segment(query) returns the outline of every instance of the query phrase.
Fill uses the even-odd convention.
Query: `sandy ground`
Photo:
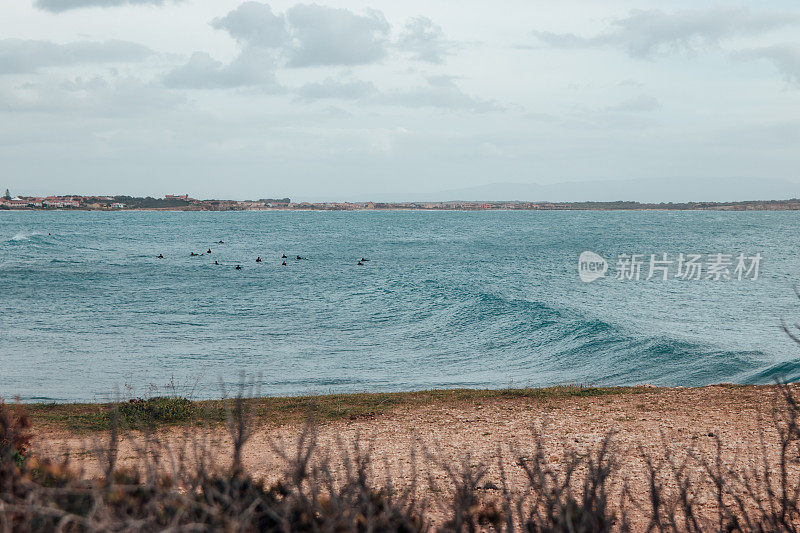
[[[734,387],[721,385],[698,388],[654,389],[650,392],[581,398],[484,400],[452,405],[401,408],[372,417],[326,423],[317,428],[321,449],[334,449],[338,442],[369,444],[382,480],[385,464],[396,485],[408,484],[414,464],[447,490],[448,476],[437,464],[461,465],[466,456],[470,465],[486,464],[488,468],[486,494],[488,498],[499,498],[500,493],[492,484],[500,487],[499,458],[504,461],[512,490],[521,491],[526,487],[523,471],[514,464],[517,457],[528,455],[533,451],[533,428],[545,436],[548,459],[558,466],[567,448],[585,452],[596,448],[609,432],[615,432],[612,442],[619,465],[613,492],[618,493],[624,479],[634,497],[644,502],[647,497],[647,478],[643,456],[664,457],[665,444],[679,460],[690,452],[705,457],[714,457],[717,436],[723,441],[725,461],[739,469],[759,464],[752,452],[758,452],[762,429],[768,442],[776,443],[772,415],[777,393],[773,387]],[[291,449],[302,429],[302,424],[273,427],[262,424],[254,432],[244,451],[244,465],[256,476],[274,480],[286,466],[275,448]],[[103,434],[74,435],[58,430],[46,430],[36,434],[34,448],[44,456],[59,456],[69,449],[72,462],[92,473],[98,472],[97,456],[88,450],[105,443]],[[143,438],[122,442],[119,456],[126,462],[135,461]],[[185,439],[181,429],[173,428],[161,434],[161,440],[177,451]],[[211,447],[230,447],[230,440],[221,428],[200,435],[214,441]],[[696,503],[708,513],[714,510],[714,499],[704,495]],[[641,510],[630,508],[629,512],[638,527],[646,526]],[[689,472],[701,476],[701,468],[693,462]],[[770,445],[768,453],[774,456],[777,447]],[[430,452],[436,460],[422,460]],[[422,491],[431,491],[426,480]]]

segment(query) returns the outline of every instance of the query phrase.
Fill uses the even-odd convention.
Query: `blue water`
[[[338,391],[387,391],[451,387],[539,386],[562,383],[696,385],[720,382],[770,382],[778,376],[800,379],[800,349],[780,329],[781,320],[800,323],[800,303],[792,288],[800,279],[800,213],[794,212],[397,212],[118,212],[0,212],[0,396],[30,400],[96,400],[169,391],[205,398],[233,390],[243,374],[256,381],[260,393],[278,395]],[[596,251],[614,263],[619,253],[763,253],[759,280],[727,281],[622,281],[610,278],[586,284],[578,278],[577,259],[582,250]],[[211,247],[212,256],[189,257]],[[361,267],[355,263],[361,256],[373,259]],[[281,266],[282,252],[290,258]]]

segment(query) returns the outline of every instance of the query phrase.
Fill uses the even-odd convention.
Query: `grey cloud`
[[[329,78],[321,82],[311,83],[302,86],[295,91],[300,100],[319,100],[332,99],[357,101],[363,105],[387,105],[414,108],[458,109],[479,112],[497,111],[501,108],[495,103],[474,98],[464,93],[458,86],[452,77],[444,76],[434,76],[427,79],[427,85],[408,90],[382,92],[371,82],[354,79],[347,80]]]
[[[441,27],[435,24],[429,19],[425,17],[415,17],[405,24],[405,30],[400,36],[397,42],[397,46],[414,54],[414,59],[421,61],[438,64],[443,62],[444,56],[448,54],[449,45],[444,39],[444,35]]]
[[[275,93],[280,91],[280,86],[275,77],[275,67],[272,55],[262,50],[254,48],[246,48],[231,63],[226,65],[214,59],[205,52],[195,52],[187,63],[170,71],[164,78],[164,83],[167,87],[176,88],[212,89],[259,86],[263,91]]]
[[[275,15],[269,5],[251,1],[244,3],[224,17],[215,19],[212,23],[212,27],[226,31],[240,42],[247,45],[259,46],[274,48],[282,46],[288,38],[285,19],[283,15]]]
[[[58,13],[74,9],[93,7],[115,7],[131,5],[164,5],[167,0],[36,0],[34,6],[40,9],[56,13]],[[172,0],[175,2],[182,0]]]
[[[522,115],[523,118],[534,121],[538,122],[547,123],[556,123],[561,122],[562,119],[559,117],[549,113],[533,112],[527,112]]]
[[[736,59],[747,60],[765,59],[774,63],[779,70],[785,77],[788,82],[800,86],[800,47],[785,45],[776,45],[773,46],[741,50],[731,55]]]
[[[661,54],[672,52],[694,53],[703,48],[718,45],[721,40],[737,36],[758,35],[776,29],[800,23],[800,16],[794,13],[774,12],[756,12],[743,8],[716,8],[705,10],[690,10],[667,13],[660,10],[632,10],[627,18],[614,20],[607,31],[591,37],[535,31],[534,35],[542,42],[551,46],[566,48],[585,48],[597,46],[615,46],[623,48],[633,57],[648,58]]]
[[[53,67],[75,65],[135,61],[139,61],[154,53],[149,49],[139,44],[123,41],[89,42],[77,42],[60,45],[49,41],[8,39],[0,41],[0,74],[30,73],[46,67]]]
[[[373,63],[385,58],[390,47],[412,53],[414,59],[434,63],[441,63],[452,46],[443,39],[442,29],[424,16],[409,20],[397,42],[391,42],[389,38],[391,27],[379,10],[367,10],[365,14],[358,14],[347,9],[322,6],[315,4],[298,4],[290,8],[284,13],[275,13],[268,4],[249,0],[231,11],[226,16],[214,19],[211,24],[214,28],[226,31],[242,45],[243,49],[254,48],[274,49],[276,58],[281,58],[287,67],[349,66]]]
[[[277,49],[286,46],[288,36],[284,15],[275,15],[270,6],[263,3],[248,1],[229,12],[226,16],[214,19],[210,24],[216,29],[226,31],[242,45],[240,54],[228,65],[214,59],[206,52],[195,52],[187,63],[172,70],[164,77],[164,84],[171,88],[213,89],[244,87],[258,87],[262,90],[273,93],[280,92],[281,88],[275,77]]]
[[[114,114],[129,115],[149,111],[168,111],[187,101],[183,95],[177,95],[169,91],[166,91],[156,83],[144,81],[131,77],[122,77],[99,87],[92,92],[91,86],[83,86],[79,85],[75,88],[83,94],[83,103],[86,107],[93,105],[97,106],[97,110],[105,110],[104,115],[108,116]]]
[[[336,65],[352,65],[367,64],[382,59],[386,54],[387,39],[390,28],[389,24],[380,12],[371,10],[362,16],[345,9],[322,6],[298,4],[286,11],[286,15],[294,42],[289,54],[288,66],[297,67]]]
[[[623,101],[616,105],[606,108],[610,111],[635,112],[647,112],[657,110],[660,106],[658,99],[652,96],[642,94],[632,98]]]
[[[356,100],[371,98],[377,95],[378,91],[374,84],[370,82],[359,80],[340,80],[329,78],[321,82],[310,83],[298,88],[297,93],[300,99],[309,100],[331,99]]]
[[[276,66],[280,58],[288,67],[300,67],[367,64],[385,57],[390,26],[379,11],[369,11],[364,15],[358,15],[346,9],[338,9],[315,5],[297,4],[282,14],[275,14],[268,4],[248,1],[226,15],[212,21],[212,27],[226,31],[242,45],[241,53],[234,61],[227,65],[215,60],[208,53],[196,52],[186,64],[171,70],[164,79],[166,86],[174,88],[205,88],[259,87],[277,93],[281,88],[275,78]],[[356,84],[327,80],[321,83],[308,85],[297,91],[301,99],[363,97],[368,87]]]
[[[79,77],[59,82],[48,80],[38,83],[27,83],[15,86],[0,86],[0,109],[7,112],[22,113],[26,112],[72,113],[104,117],[137,115],[151,111],[161,112],[172,109],[186,101],[185,97],[164,89],[158,84],[144,81],[131,77],[107,78],[99,76]]]
[[[496,111],[500,109],[498,105],[493,102],[473,98],[462,91],[451,77],[445,76],[428,77],[428,85],[407,91],[398,91],[384,94],[379,97],[380,103],[410,107],[429,107],[445,109],[463,109],[478,112]]]

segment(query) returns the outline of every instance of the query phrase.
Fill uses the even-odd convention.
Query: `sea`
[[[800,212],[646,211],[304,211],[166,212],[0,211],[0,397],[31,402],[102,401],[167,394],[203,399],[235,394],[243,387],[262,396],[459,388],[539,387],[564,384],[594,386],[631,385],[696,386],[723,382],[758,383],[800,379],[800,347],[788,334],[800,323],[800,300],[794,288],[800,280]],[[595,259],[579,268],[583,252]]]

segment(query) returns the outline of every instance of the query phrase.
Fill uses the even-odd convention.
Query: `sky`
[[[247,198],[348,199],[425,194],[497,183],[541,184],[610,180],[668,180],[743,178],[800,181],[800,5],[792,0],[741,3],[543,0],[329,1],[310,3],[221,0],[16,0],[0,2],[0,186],[18,194],[125,194],[158,196],[187,193],[200,198]]]

